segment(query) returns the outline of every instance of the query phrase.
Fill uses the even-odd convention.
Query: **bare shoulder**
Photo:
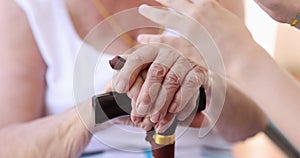
[[[26,16],[22,9],[12,0],[0,0],[0,19],[1,23],[0,28],[0,84],[1,87],[0,92],[0,127],[13,122],[28,121],[40,116],[42,112],[42,107],[44,95],[45,79],[44,79],[46,68],[45,64],[41,56],[35,41]],[[13,110],[14,114],[11,113]]]
[[[21,38],[27,38],[27,39],[32,38],[32,33],[25,14],[21,8],[17,5],[15,1],[9,0],[0,0],[0,22],[1,20],[0,31],[2,36],[0,36],[0,45],[4,45],[11,42],[18,44],[26,45],[28,43],[23,39],[21,41]],[[28,41],[28,42],[32,42],[33,41]],[[25,44],[21,44],[24,43],[25,41]]]

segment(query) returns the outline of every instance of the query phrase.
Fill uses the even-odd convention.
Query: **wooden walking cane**
[[[131,100],[126,94],[122,94],[115,92],[110,92],[103,94],[97,95],[93,97],[93,105],[95,109],[95,123],[98,124],[123,115],[129,115],[132,109],[131,104]],[[179,122],[176,118],[171,125],[166,131],[162,133],[158,133],[154,131],[154,128],[147,132],[146,140],[151,144],[152,153],[155,158],[174,158],[175,152],[174,153],[175,145],[175,137],[174,133]],[[204,88],[201,87],[199,91],[200,93],[196,103],[198,108],[195,108],[194,112],[198,112],[204,110],[206,106],[206,96]],[[110,62],[111,67],[116,70],[120,70],[123,66],[126,60],[118,56],[113,59]]]

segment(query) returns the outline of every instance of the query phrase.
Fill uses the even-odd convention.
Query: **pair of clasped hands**
[[[158,35],[140,35],[137,40],[142,44],[136,48],[129,55],[121,56],[127,60],[124,66],[113,78],[113,90],[122,93],[126,93],[132,100],[132,105],[131,118],[120,118],[117,122],[139,126],[148,131],[154,127],[156,131],[163,132],[168,128],[176,117],[179,121],[190,120],[196,120],[188,123],[193,127],[200,127],[204,119],[209,117],[200,112],[195,115],[190,115],[196,107],[196,102],[199,95],[199,88],[202,87],[209,90],[209,80],[208,69],[202,56],[197,49],[187,40],[178,37]],[[184,0],[169,1],[165,0],[159,2],[168,7],[173,8],[177,11],[183,14],[182,15],[162,9],[152,7],[145,5],[140,6],[139,11],[142,15],[159,24],[169,28],[175,29],[184,28],[185,33],[192,33],[197,26],[178,21],[187,19],[192,20],[184,16],[189,16],[190,8],[195,8],[193,10],[202,11],[198,9],[201,5],[195,2],[194,3]]]
[[[195,46],[185,38],[160,35],[139,35],[138,40],[142,45],[134,49],[130,55],[124,56],[127,60],[124,66],[115,76],[113,80],[113,90],[122,93],[127,93],[132,100],[132,105],[131,120],[134,125],[140,126],[147,131],[154,127],[157,131],[162,132],[166,130],[175,118],[181,121],[190,120],[189,126],[194,127],[202,127],[208,125],[202,124],[204,120],[209,120],[209,116],[200,111],[195,115],[191,115],[196,106],[196,101],[199,94],[199,89],[202,85],[208,92],[213,81],[213,76],[207,66],[205,59]],[[224,61],[225,69],[228,69],[240,54],[236,54],[236,50],[232,50],[238,46],[240,48],[247,47],[249,41],[253,40],[252,36],[243,23],[238,17],[224,8],[215,0],[196,0],[192,1],[182,0],[156,0],[161,4],[178,12],[178,13],[145,5],[140,6],[139,10],[140,14],[153,21],[168,28],[181,31],[181,33],[190,35],[191,38],[196,39],[205,44],[205,38],[193,33],[199,31],[199,26],[203,26],[214,41],[220,51]],[[274,14],[269,8],[268,1],[258,0],[256,1],[272,18],[286,22],[290,19],[284,19],[278,16],[288,14],[284,9],[280,9],[286,14]],[[211,96],[207,93],[208,103]]]
[[[131,118],[124,118],[119,119],[120,123],[132,123],[143,128],[144,130],[148,131],[154,127],[159,132],[164,132],[176,118],[181,121],[194,119],[195,115],[190,115],[196,107],[196,102],[199,95],[199,89],[201,86],[208,90],[209,87],[208,78],[208,71],[203,58],[196,48],[191,45],[188,41],[177,37],[158,35],[140,35],[137,40],[141,45],[134,48],[130,54],[122,56],[126,61],[125,65],[116,75],[113,79],[113,90],[122,93],[126,93],[132,100],[132,105]],[[151,20],[157,23],[168,27],[178,22],[176,18],[179,14],[175,14],[165,10],[144,5],[139,8],[140,13]],[[158,1],[169,7],[173,7],[170,5],[179,5],[182,3],[189,5],[195,5],[187,1],[183,0],[174,2],[162,1]],[[195,127],[200,127],[205,117],[203,113],[196,114],[196,121],[191,124]],[[160,17],[163,13],[165,20]],[[178,27],[185,27],[178,23]],[[179,17],[181,19],[188,17]]]
[[[202,85],[208,91],[210,83],[210,77],[203,57],[199,52],[188,40],[178,37],[159,35],[140,35],[137,39],[142,45],[133,50],[131,54],[127,56],[123,56],[126,60],[124,67],[116,74],[113,80],[113,90],[122,93],[126,93],[132,100],[132,105],[131,118],[127,118],[119,119],[117,122],[139,126],[148,131],[154,127],[159,132],[164,132],[176,118],[180,121],[189,120],[193,120],[189,125],[193,127],[203,127],[202,123],[205,119],[210,120],[204,113],[200,112],[195,115],[191,115],[196,106],[196,101],[199,95],[199,89]],[[205,27],[210,29],[208,30],[215,39],[217,43],[227,38],[237,28],[232,28],[231,24],[226,27],[221,26],[228,19],[234,23],[242,23],[237,17],[219,5],[217,1],[213,0],[200,0],[192,2],[184,0],[178,0],[174,1],[166,0],[158,0],[158,2],[165,6],[173,9],[180,13],[180,14],[157,8],[145,5],[140,6],[139,10],[140,14],[161,25],[175,30],[182,29],[189,34],[193,33],[199,26],[183,20],[186,19],[190,20],[195,19]],[[199,39],[201,42],[201,37],[194,37]],[[237,24],[238,27],[242,24]]]

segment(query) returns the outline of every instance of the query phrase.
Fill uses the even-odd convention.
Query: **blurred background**
[[[299,80],[300,80],[300,43],[296,43],[300,38],[300,31],[286,24],[279,24],[271,19],[266,13],[261,10],[253,0],[245,0],[246,10],[246,22],[247,26],[250,30],[255,40],[274,57],[277,62]],[[243,142],[237,143],[234,147],[234,153],[237,158],[288,158],[265,134],[261,133],[254,137],[246,140]]]

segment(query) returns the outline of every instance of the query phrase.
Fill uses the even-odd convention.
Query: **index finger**
[[[116,91],[120,93],[124,93],[128,91],[135,81],[141,71],[150,65],[151,63],[155,58],[157,54],[155,48],[151,46],[142,46],[134,51],[131,55],[128,56],[126,62],[121,70],[118,72],[113,81],[113,83],[115,90]]]

